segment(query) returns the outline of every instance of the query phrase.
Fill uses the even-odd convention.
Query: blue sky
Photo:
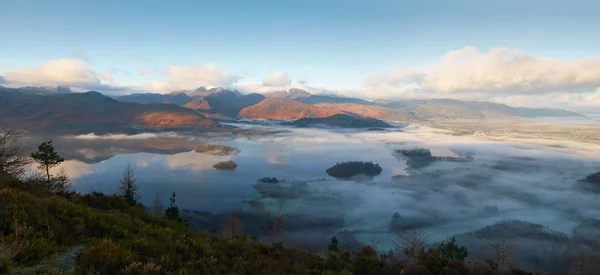
[[[473,46],[482,54],[501,47],[521,50],[535,57],[569,60],[600,57],[600,1],[511,0],[503,1],[329,1],[325,0],[285,1],[83,1],[8,0],[2,2],[0,10],[0,75],[10,76],[9,72],[24,68],[35,68],[50,60],[82,58],[91,71],[110,75],[113,85],[142,87],[150,81],[169,82],[168,66],[192,67],[213,64],[240,78],[235,84],[260,83],[264,77],[276,72],[285,72],[294,82],[302,80],[316,86],[342,90],[365,90],[364,79],[370,75],[390,74],[395,66],[414,68],[433,65],[448,52]],[[595,93],[594,81],[585,88]],[[147,72],[143,76],[138,72],[143,68]]]

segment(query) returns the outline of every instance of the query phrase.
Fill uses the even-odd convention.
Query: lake
[[[64,137],[59,149],[67,155],[80,157],[68,159],[62,166],[73,179],[74,189],[80,192],[100,191],[106,193],[117,193],[121,174],[128,163],[135,168],[138,187],[143,203],[150,205],[157,195],[167,204],[169,195],[176,191],[179,208],[213,212],[250,209],[245,200],[255,200],[274,213],[278,208],[287,213],[342,217],[345,225],[341,229],[353,232],[358,240],[366,242],[373,232],[380,233],[387,244],[384,248],[390,248],[390,219],[395,212],[415,224],[427,231],[432,240],[439,241],[451,235],[469,232],[500,221],[512,219],[530,221],[569,235],[582,221],[600,217],[600,202],[597,189],[580,181],[587,175],[600,169],[600,145],[538,137],[524,139],[515,137],[456,136],[446,131],[414,125],[391,131],[373,132],[333,129],[297,129],[274,126],[238,125],[239,127],[252,128],[282,129],[286,131],[266,136],[210,138],[169,133],[134,136],[104,136]],[[380,164],[384,171],[374,178],[360,181],[338,180],[327,175],[325,170],[338,162],[349,160],[372,161]],[[302,194],[293,198],[261,197],[253,186],[258,179],[266,176],[304,184],[289,190]],[[407,158],[394,155],[394,149],[428,148],[434,156],[445,156],[451,159],[439,159],[418,168],[407,167]],[[190,148],[201,143],[223,144],[240,149],[241,153],[234,156],[215,156],[195,152]],[[146,153],[140,147],[130,152],[126,148],[138,146],[148,140],[177,141],[178,147],[167,153]],[[212,166],[221,160],[234,160],[239,166],[233,171],[216,170]],[[456,157],[468,156],[469,161],[451,161]],[[98,157],[102,152],[112,152],[108,156]],[[71,154],[65,149],[71,143]],[[283,184],[276,188],[288,188]]]

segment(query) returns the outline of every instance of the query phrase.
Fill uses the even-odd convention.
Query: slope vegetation
[[[255,105],[244,108],[239,112],[239,115],[244,117],[259,118],[263,118],[277,120],[293,120],[303,118],[318,118],[331,116],[340,112],[316,106],[306,104],[282,98],[268,98]]]
[[[536,274],[510,268],[508,273],[501,273],[493,261],[470,265],[455,253],[457,246],[452,242],[435,249],[406,249],[409,261],[401,261],[391,253],[381,255],[368,245],[356,251],[342,250],[334,236],[329,245],[323,244],[324,252],[319,255],[283,247],[282,243],[266,244],[237,234],[211,235],[195,233],[187,227],[184,221],[172,220],[148,215],[141,205],[130,206],[123,197],[106,195],[96,192],[85,195],[70,193],[51,193],[44,184],[36,181],[23,182],[3,175],[0,179],[0,194],[2,198],[0,222],[4,226],[0,236],[2,251],[0,258],[0,273],[27,274],[200,274],[524,274]]]

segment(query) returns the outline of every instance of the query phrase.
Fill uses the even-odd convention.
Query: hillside
[[[328,117],[340,113],[335,111],[290,100],[281,98],[267,98],[259,103],[242,109],[239,113],[240,116],[254,118],[263,118],[277,120],[293,120],[303,118],[313,118]]]
[[[291,122],[284,124],[299,127],[309,127],[314,126],[320,124],[337,127],[348,128],[387,128],[392,127],[387,123],[378,119],[368,118],[354,117],[349,115],[343,114],[337,114],[332,116],[321,118],[304,118]]]
[[[401,260],[390,254],[379,254],[373,247],[366,246],[354,251],[344,250],[335,237],[323,245],[323,254],[313,254],[303,251],[284,247],[282,243],[270,240],[271,244],[248,238],[238,233],[238,218],[233,214],[222,235],[199,234],[193,231],[179,217],[179,211],[177,207],[160,211],[151,216],[142,205],[130,206],[123,197],[95,192],[83,195],[72,192],[50,192],[45,184],[34,180],[22,182],[3,173],[0,177],[0,192],[3,202],[0,206],[0,222],[4,225],[1,240],[0,273],[25,274],[251,274],[440,274],[443,270],[460,274],[480,274],[484,270],[490,270],[491,264],[475,266],[456,259],[452,260],[444,254],[453,251],[451,246],[421,251],[413,263]],[[516,269],[511,274],[533,274]],[[485,274],[500,274],[493,271]]]
[[[376,105],[368,101],[356,98],[343,97],[324,95],[311,95],[311,96],[299,98],[296,101],[308,104],[328,103],[335,104],[350,103],[354,104],[369,105]]]
[[[194,110],[207,116],[215,116],[236,117],[243,108],[254,105],[266,98],[259,94],[251,94],[245,95],[229,93],[218,93],[216,94],[211,94],[204,97],[198,97],[192,101],[184,105],[184,107]]]
[[[208,101],[203,97],[199,97],[183,105],[183,107],[193,110],[198,111],[207,111],[212,109]]]
[[[158,103],[169,103],[179,105],[183,105],[193,100],[194,99],[184,93],[168,94],[146,93],[135,93],[137,94],[132,94],[118,97],[114,98],[123,102],[129,102],[145,104]]]
[[[414,118],[411,112],[407,110],[401,109],[388,108],[380,106],[371,105],[353,104],[335,104],[322,103],[313,105],[315,106],[331,110],[339,113],[343,113],[354,114],[364,117],[370,117],[379,119],[401,121],[409,120]]]
[[[77,134],[93,132],[97,134],[130,131],[137,129],[164,130],[216,127],[218,124],[191,110],[171,104],[142,104],[121,102],[95,92],[49,95],[31,95],[4,89],[6,90],[0,91],[0,100],[2,107],[0,111],[0,124],[33,131]]]
[[[535,117],[584,117],[583,115],[573,112],[564,110],[556,109],[528,108],[520,108],[489,102],[467,101],[462,101],[451,99],[430,99],[428,100],[409,100],[389,102],[384,102],[378,101],[385,107],[389,108],[406,110],[412,112],[416,118],[422,119],[433,118],[445,118],[454,119],[458,118],[469,119],[488,119],[514,117],[532,118]]]

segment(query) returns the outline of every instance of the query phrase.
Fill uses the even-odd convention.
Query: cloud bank
[[[6,82],[17,83],[27,85],[96,85],[101,83],[101,81],[96,74],[89,68],[88,64],[79,60],[61,59],[47,62],[38,67],[33,67],[17,69],[11,72],[7,72],[4,76]]]
[[[263,79],[263,85],[268,86],[283,86],[290,85],[292,81],[291,79],[286,73],[282,72],[277,72],[268,76]]]
[[[256,92],[260,93],[285,90],[294,87],[314,91],[368,99],[393,98],[451,98],[465,100],[479,100],[496,102],[515,106],[550,107],[594,111],[600,104],[600,58],[593,57],[579,58],[569,60],[540,56],[519,49],[509,48],[494,48],[488,51],[482,51],[473,47],[465,47],[444,53],[437,61],[424,66],[410,67],[398,65],[388,72],[376,74],[366,74],[363,87],[343,90],[336,90],[329,87],[308,88],[305,79],[294,84],[287,73],[280,71],[267,76],[257,83],[239,83],[241,76],[215,64],[204,64],[189,66],[170,66],[164,69],[164,79],[150,79],[145,83],[123,86],[116,83],[112,75],[107,72],[96,72],[90,67],[89,58],[82,52],[74,52],[74,59],[62,59],[49,61],[36,67],[19,68],[2,74],[0,84],[8,86],[64,86],[76,91],[94,90],[118,94],[129,92],[151,92],[166,93],[182,90],[190,90],[202,86],[225,87],[237,89],[246,93]],[[144,67],[137,70],[139,75],[147,77],[157,75],[160,70]]]
[[[583,58],[568,60],[536,56],[519,49],[495,48],[486,53],[472,47],[466,47],[461,49],[448,52],[436,63],[424,68],[407,68],[396,66],[392,72],[365,77],[365,86],[370,87],[377,87],[384,86],[395,87],[412,86],[417,89],[433,91],[442,94],[447,94],[467,92],[488,93],[510,95],[545,94],[558,91],[571,92],[579,92],[583,89],[594,89],[600,85],[600,58]]]
[[[152,81],[143,86],[145,89],[161,93],[166,93],[178,90],[188,90],[197,88],[197,87],[206,85],[211,86],[227,87],[237,82],[242,77],[231,73],[227,70],[214,64],[210,64],[206,65],[202,65],[185,67],[181,66],[171,66],[167,69],[168,81]]]
[[[83,140],[140,140],[160,138],[176,138],[180,135],[174,132],[167,132],[163,133],[144,133],[131,135],[121,134],[117,134],[97,135],[93,133],[86,134],[82,135],[72,136],[65,136],[65,138]]]

